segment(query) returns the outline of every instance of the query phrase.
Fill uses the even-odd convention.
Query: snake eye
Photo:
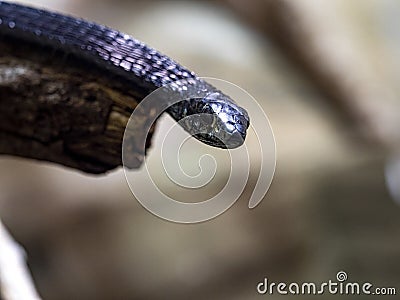
[[[228,131],[232,133],[236,128],[234,124],[235,123],[229,122],[228,121],[225,125],[225,126],[227,130]]]

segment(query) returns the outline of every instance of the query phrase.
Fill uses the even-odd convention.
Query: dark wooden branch
[[[60,63],[60,54],[52,52],[47,49],[37,50],[0,41],[0,154],[5,154],[49,161],[90,173],[103,173],[121,165],[121,144],[126,124],[140,97],[135,92],[134,88],[128,90],[125,84],[114,79],[110,80],[109,74],[68,57],[63,57]],[[132,148],[131,168],[139,167],[144,158],[143,150]],[[137,138],[141,138],[142,133],[137,132]]]

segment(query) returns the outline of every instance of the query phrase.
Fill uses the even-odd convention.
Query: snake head
[[[195,110],[191,113],[189,113],[190,117],[185,127],[186,130],[199,140],[209,145],[220,148],[229,149],[237,148],[243,144],[246,137],[246,132],[250,122],[249,117],[246,111],[235,103],[227,96],[219,92],[213,92],[201,99],[192,99],[196,102],[189,106]]]

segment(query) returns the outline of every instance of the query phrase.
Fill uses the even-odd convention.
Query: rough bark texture
[[[121,144],[126,125],[133,110],[141,98],[139,93],[135,94],[135,88],[127,89],[126,84],[85,63],[74,58],[63,56],[48,49],[40,49],[26,45],[20,47],[17,42],[5,41],[0,41],[0,153],[54,162],[89,173],[102,173],[121,165]],[[141,131],[132,133],[136,140],[131,147],[130,167],[135,168],[139,167],[144,157],[144,150],[134,146],[143,138]]]

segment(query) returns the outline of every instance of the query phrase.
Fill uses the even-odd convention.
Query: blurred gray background
[[[268,115],[275,134],[277,149],[277,170],[271,187],[263,202],[253,211],[246,207],[251,185],[232,208],[217,218],[201,224],[184,225],[167,222],[148,213],[132,196],[121,169],[102,176],[91,176],[55,165],[16,158],[0,157],[0,217],[13,235],[27,250],[30,268],[40,295],[46,299],[260,299],[255,286],[265,277],[274,282],[326,281],[335,278],[337,272],[344,269],[352,282],[368,281],[377,286],[400,288],[400,208],[395,196],[400,184],[400,175],[394,166],[396,145],[388,149],[375,142],[366,142],[357,128],[346,121],[332,102],[306,73],[294,63],[274,41],[243,19],[223,1],[113,1],[44,0],[22,2],[45,7],[93,20],[128,33],[163,52],[202,76],[221,78],[241,86],[257,99]],[[387,110],[398,116],[400,67],[400,6],[397,0],[373,0],[357,1],[334,0],[328,1],[298,1],[322,33],[327,57],[316,57],[315,64],[335,60],[334,53],[350,64],[337,65],[339,74],[363,78],[358,87],[388,92],[360,97],[360,106],[372,107],[371,118],[384,130],[400,131],[385,114]],[[273,294],[268,299],[289,299],[293,297]],[[243,7],[257,4],[243,1]],[[391,195],[386,184],[391,181]],[[317,298],[329,298],[334,296],[324,295]],[[310,296],[295,296],[300,300]],[[162,139],[160,132],[155,138]]]

